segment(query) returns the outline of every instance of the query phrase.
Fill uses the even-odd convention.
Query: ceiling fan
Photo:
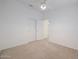
[[[36,1],[38,1],[40,4],[41,5],[37,7],[40,8],[42,10],[46,10],[46,4],[47,0],[16,0],[16,1],[20,3],[26,7],[30,7],[31,8],[36,9],[36,4],[37,6]],[[35,5],[34,6],[34,4],[35,4]]]
[[[18,2],[23,5],[24,5],[25,8],[30,8],[31,10],[35,10],[37,12],[41,13],[41,20],[47,19],[48,17],[48,10],[45,8],[47,8],[46,3],[47,5],[47,0],[17,0],[17,2]],[[38,5],[38,6],[37,7],[37,5]],[[47,11],[46,12],[46,10],[47,10]]]

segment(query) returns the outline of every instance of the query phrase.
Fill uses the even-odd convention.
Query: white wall
[[[35,13],[37,12],[33,10],[28,8],[27,6],[25,9],[24,5],[20,4],[18,1],[14,0],[0,0],[0,50],[3,49],[12,47],[18,45],[24,44],[29,42],[35,40],[35,23],[34,19],[31,18],[37,17],[38,19],[37,15],[39,14]]]
[[[77,40],[78,42],[77,34],[78,36],[77,25],[78,27],[77,23],[78,25],[77,20],[78,22],[77,15],[77,6],[73,5],[75,6],[70,7],[66,7],[58,9],[56,9],[53,13],[52,15],[51,13],[52,17],[49,21],[50,22],[49,27],[49,37],[50,41],[51,41],[58,44],[68,47],[72,48],[77,49],[77,42],[78,44]]]

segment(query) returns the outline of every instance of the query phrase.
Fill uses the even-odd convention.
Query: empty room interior
[[[0,59],[78,59],[78,1],[76,0],[0,0]]]

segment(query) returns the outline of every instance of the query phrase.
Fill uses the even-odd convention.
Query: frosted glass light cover
[[[46,4],[42,4],[41,7],[42,10],[45,10],[46,8]]]

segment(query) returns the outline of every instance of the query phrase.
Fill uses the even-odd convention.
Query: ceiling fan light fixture
[[[41,4],[41,9],[44,10],[46,9],[46,4]]]

